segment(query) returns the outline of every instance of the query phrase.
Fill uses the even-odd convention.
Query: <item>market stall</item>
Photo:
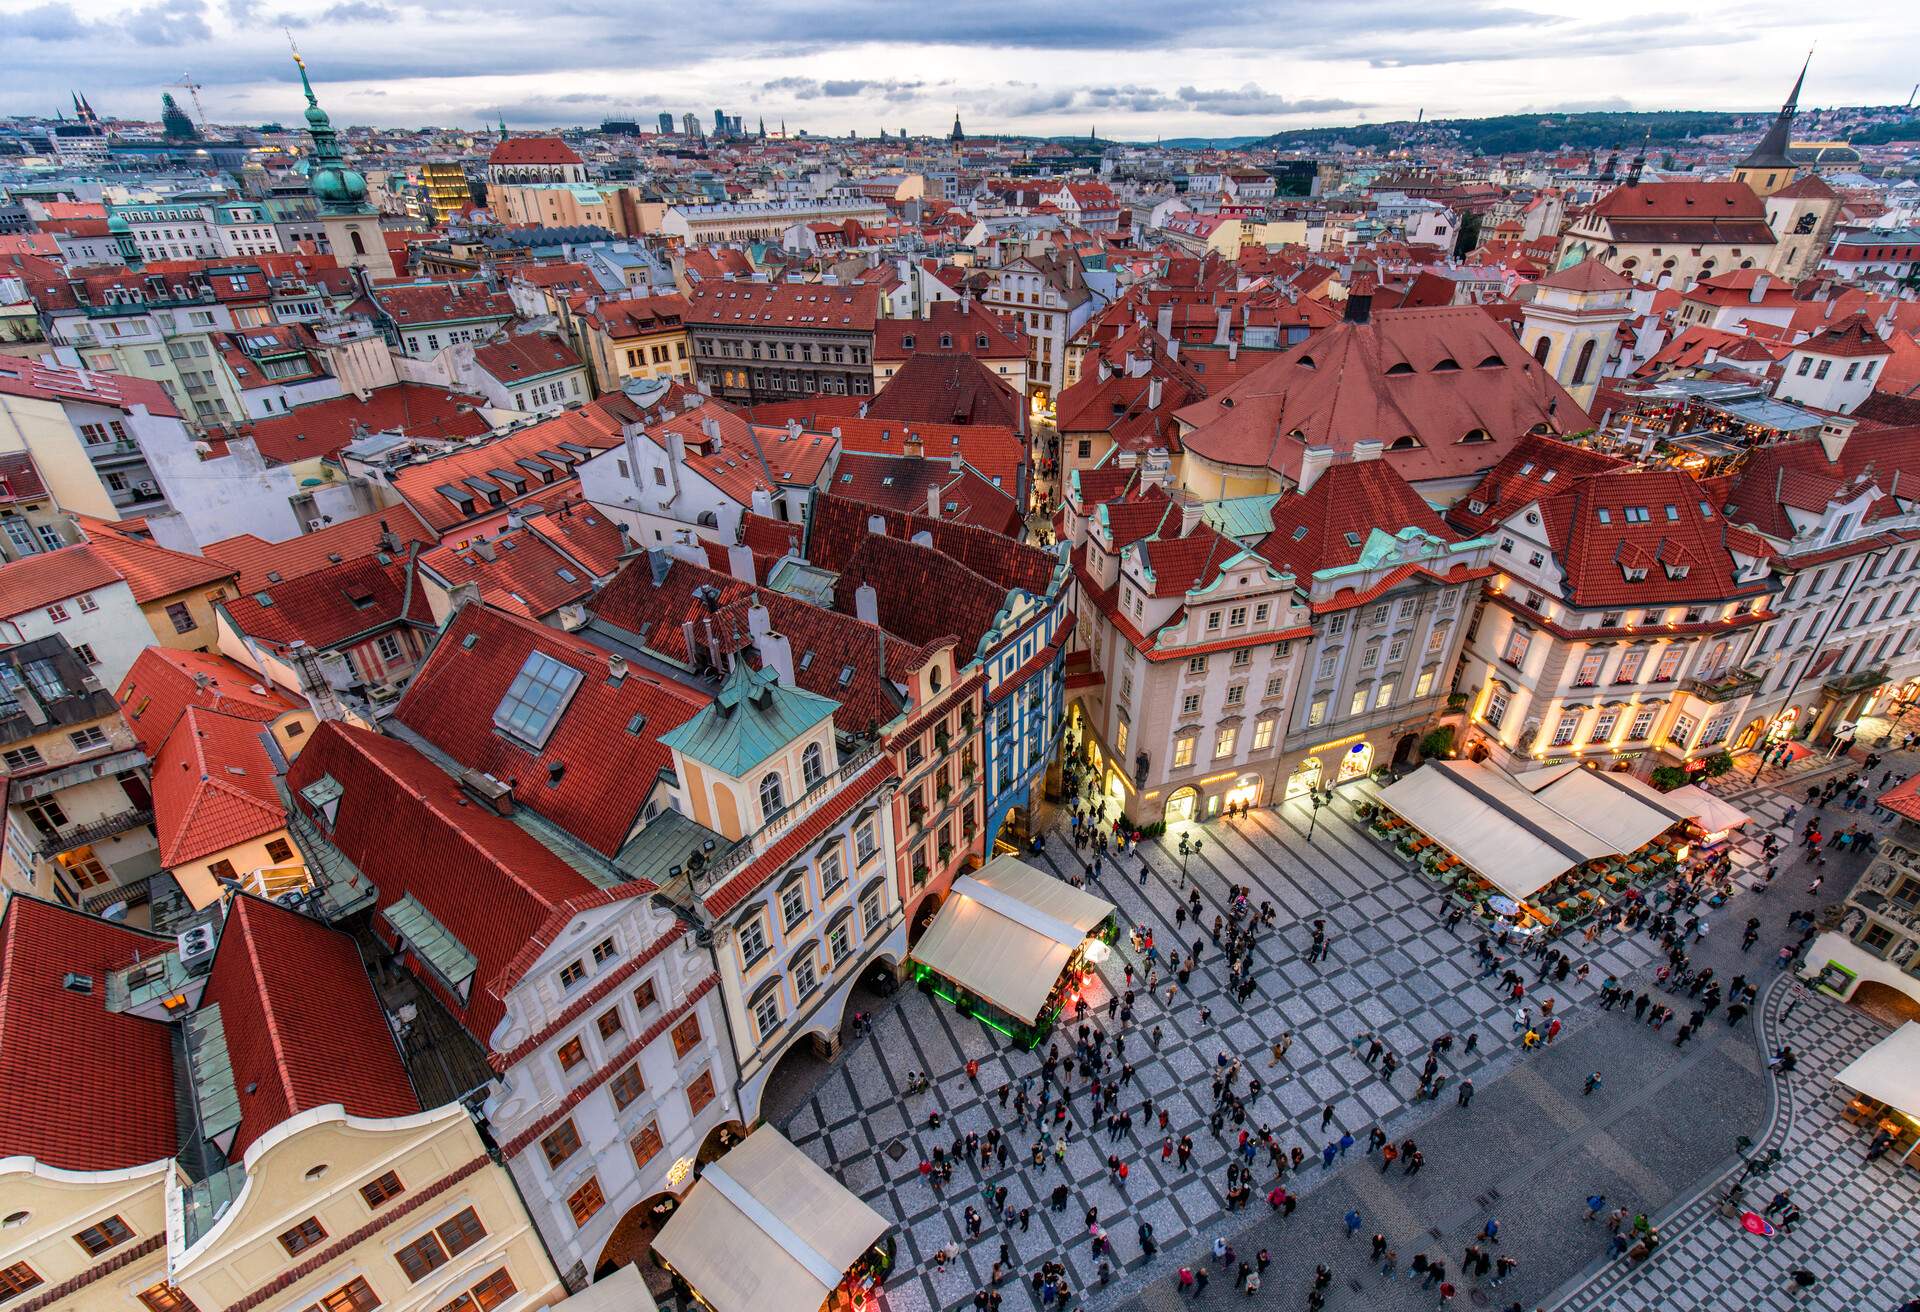
[[[551,1312],[659,1312],[639,1267],[629,1264],[620,1267],[581,1291],[554,1305]]]
[[[1510,917],[1523,931],[1583,920],[1635,890],[1674,873],[1685,845],[1685,812],[1639,780],[1576,766],[1554,767],[1516,776],[1483,762],[1433,761],[1382,791],[1368,818],[1374,835],[1392,843],[1456,897],[1485,918]]]
[[[893,1260],[887,1222],[774,1129],[763,1125],[719,1160],[709,1163],[652,1245],[656,1256],[702,1306],[721,1312],[855,1312],[868,1307]]]
[[[1920,1023],[1909,1022],[1862,1054],[1834,1076],[1836,1082],[1854,1094],[1843,1114],[1851,1122],[1889,1136],[1888,1155],[1903,1161],[1911,1161],[1920,1141]]]
[[[1009,855],[1002,855],[972,874],[955,879],[951,892],[912,954],[914,977],[921,987],[1031,1048],[1048,1033],[1091,963],[1102,955],[1116,934],[1113,905]]]

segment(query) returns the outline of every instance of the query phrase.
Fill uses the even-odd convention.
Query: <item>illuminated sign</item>
[[[678,1187],[691,1172],[695,1164],[694,1159],[687,1157],[683,1157],[674,1162],[667,1172],[666,1181],[670,1187]]]

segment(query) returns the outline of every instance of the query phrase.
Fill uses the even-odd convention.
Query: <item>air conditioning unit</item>
[[[320,530],[323,526],[325,522],[322,518],[311,518],[306,521],[307,531],[312,532]]]
[[[390,683],[369,686],[368,695],[372,701],[382,703],[389,702],[399,698],[404,690],[401,685]]]
[[[201,924],[193,927],[177,935],[178,952],[182,965],[190,967],[211,956],[217,946],[217,937],[211,924]]]
[[[147,481],[136,484],[136,489],[142,496],[154,496],[158,494],[158,488],[156,483],[150,481]]]

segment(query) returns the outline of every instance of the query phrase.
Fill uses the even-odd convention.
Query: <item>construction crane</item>
[[[198,93],[202,86],[192,80],[190,73],[183,73],[180,79],[164,85],[171,87],[185,89],[189,94],[195,107],[195,114],[199,125],[203,133],[209,130],[208,122]]]

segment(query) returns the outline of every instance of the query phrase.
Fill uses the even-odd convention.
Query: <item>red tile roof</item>
[[[469,604],[454,617],[400,703],[394,718],[467,768],[477,768],[513,785],[515,801],[541,814],[605,855],[614,855],[627,838],[656,780],[671,767],[671,755],[657,737],[692,717],[712,698],[632,666],[617,684],[610,678],[608,654],[572,635],[486,606]],[[527,747],[496,728],[493,715],[520,669],[536,650],[585,676],[540,749]],[[556,783],[552,769],[556,763],[564,768]]]
[[[385,1118],[417,1114],[421,1107],[353,938],[312,918],[243,893],[231,901],[200,1006],[218,1004],[241,1115],[229,1158],[237,1161],[260,1136],[300,1112],[335,1104],[358,1117]]]
[[[962,660],[976,653],[1007,601],[1007,590],[932,546],[923,546],[906,539],[869,533],[863,536],[851,554],[839,564],[834,596],[835,608],[844,614],[857,614],[857,592],[864,583],[875,591],[878,623],[890,633],[922,645],[954,640]],[[930,598],[939,598],[939,605],[927,604]]]
[[[1685,472],[1626,469],[1580,477],[1540,504],[1546,536],[1564,573],[1563,594],[1580,607],[1698,601],[1718,602],[1766,593],[1765,579],[1736,582],[1726,535],[1729,523],[1711,504],[1701,484]],[[1644,578],[1628,580],[1626,570],[1645,570]],[[1627,506],[1644,512],[1644,518],[1628,519]]]
[[[1454,503],[1446,512],[1447,521],[1465,534],[1480,535],[1530,502],[1558,492],[1574,478],[1621,468],[1626,462],[1614,457],[1565,443],[1547,436],[1525,434],[1467,496]]]
[[[506,292],[494,292],[481,282],[417,282],[375,283],[369,295],[377,309],[403,329],[472,320],[511,319],[515,313],[511,298]]]
[[[623,297],[616,299],[605,299],[590,294],[575,297],[576,308],[585,317],[595,322],[606,335],[616,341],[677,330],[684,326],[688,309],[687,299],[677,294]],[[594,302],[591,311],[585,308],[587,301]]]
[[[297,801],[332,842],[378,888],[377,905],[383,909],[411,895],[476,958],[476,976],[465,1000],[421,970],[419,974],[470,1034],[487,1047],[504,1012],[502,999],[527,968],[520,955],[537,939],[548,943],[580,910],[655,890],[644,880],[602,891],[520,826],[472,801],[442,769],[405,742],[331,721],[322,724],[289,772],[288,781]],[[344,790],[331,825],[298,795],[325,775]]]
[[[1759,196],[1743,182],[1657,181],[1615,187],[1592,206],[1593,213],[1602,217],[1631,219],[1692,220],[1707,218],[1765,220],[1765,205]]]
[[[620,402],[626,399],[619,393],[589,405],[484,442],[466,445],[395,471],[391,480],[394,490],[428,526],[440,534],[522,500],[552,497],[552,484],[563,480],[586,455],[621,444]],[[546,467],[547,482],[520,462],[529,460]],[[490,484],[499,501],[490,501],[486,490],[473,488],[468,479]],[[466,494],[464,502],[445,493],[444,487]],[[566,449],[568,445],[581,448],[586,454]]]
[[[1228,466],[1272,470],[1297,481],[1305,449],[1322,445],[1344,454],[1361,440],[1383,440],[1388,448],[1382,457],[1414,484],[1480,473],[1497,462],[1521,435],[1536,428],[1563,434],[1590,426],[1587,417],[1570,395],[1480,306],[1457,307],[1381,311],[1365,323],[1345,322],[1325,330],[1178,414],[1181,422],[1194,428],[1183,437],[1188,452]],[[1400,438],[1411,438],[1418,445],[1395,451]]]
[[[51,552],[43,552],[0,565],[0,616],[14,616],[96,589],[110,586],[121,581],[119,573],[97,552],[94,544],[84,543]]]
[[[475,366],[506,385],[580,367],[580,359],[569,346],[552,335],[533,333],[507,336],[475,348]]]
[[[1856,312],[1845,319],[1831,325],[1810,338],[1797,344],[1794,349],[1827,356],[1844,357],[1874,357],[1891,355],[1894,349],[1883,341],[1863,314]]]
[[[143,605],[192,590],[203,589],[234,579],[238,571],[225,563],[202,556],[171,550],[149,540],[132,537],[109,528],[88,530],[89,544],[94,553],[128,584],[136,602]]]
[[[1281,568],[1293,571],[1302,586],[1318,571],[1356,564],[1373,528],[1393,534],[1410,527],[1418,528],[1445,542],[1457,541],[1459,536],[1443,522],[1438,514],[1384,459],[1334,464],[1326,469],[1305,493],[1295,492],[1280,497],[1271,509],[1273,531],[1260,541],[1258,553]]]
[[[1016,321],[993,312],[975,299],[964,306],[958,301],[934,301],[927,307],[928,315],[923,319],[881,319],[875,323],[874,361],[900,360],[917,351],[959,353],[988,359],[1019,358],[1024,364],[1028,351],[1027,335]]]
[[[528,528],[599,579],[611,576],[618,567],[621,556],[631,545],[617,523],[609,519],[590,503],[575,498],[565,500],[556,505],[550,500],[543,500],[544,509],[538,514],[529,515],[525,521]]]
[[[815,500],[807,531],[807,557],[826,569],[842,570],[870,532],[869,521],[876,516],[884,521],[886,534],[903,540],[927,533],[934,547],[1005,590],[1020,588],[1040,597],[1049,591],[1057,563],[1053,554],[998,532],[944,518],[937,519],[836,495]]]
[[[0,502],[11,504],[45,499],[49,494],[30,453],[22,451],[0,453]]]
[[[346,395],[295,407],[293,411],[226,430],[229,437],[252,437],[264,458],[282,463],[333,456],[360,435],[395,432],[417,437],[453,439],[483,435],[492,428],[480,410],[488,404],[483,397],[455,392],[445,387],[416,383],[400,383],[368,392],[364,400],[356,395]]]
[[[129,411],[143,404],[153,415],[178,418],[180,412],[158,382],[111,373],[52,365],[24,357],[0,355],[0,394],[78,402]]]
[[[1027,441],[1008,426],[997,424],[948,424],[846,416],[821,418],[813,424],[816,432],[839,431],[843,451],[889,455],[901,455],[911,439],[918,439],[923,456],[943,461],[956,454],[981,475],[1011,494],[1019,485],[1030,455]]]
[[[372,557],[364,557],[314,571],[227,601],[228,612],[241,634],[282,647],[298,640],[323,651],[352,639],[409,620],[432,628],[432,611],[405,561],[384,565]]]
[[[237,590],[245,594],[349,560],[370,556],[387,548],[389,555],[402,558],[411,543],[432,544],[436,539],[406,506],[387,508],[325,526],[310,533],[280,542],[269,542],[249,533],[207,544],[205,554],[238,570]],[[381,541],[389,532],[393,539],[385,548]]]
[[[1018,533],[1023,519],[1010,490],[1001,489],[963,463],[956,472],[950,460],[843,452],[828,490],[831,494],[909,513],[926,513],[929,488],[937,488],[940,515],[1009,535]]]
[[[766,284],[731,282],[702,282],[689,299],[687,319],[688,324],[724,326],[763,325],[791,331],[872,332],[878,315],[879,291],[871,287],[833,287],[820,284]]]
[[[171,868],[285,829],[285,815],[274,785],[275,769],[260,740],[261,722],[189,706],[165,740],[152,766],[153,803],[162,864]]]
[[[488,165],[579,165],[583,161],[563,140],[553,137],[522,137],[503,140],[494,147],[489,157]]]
[[[544,539],[524,527],[469,537],[462,535],[419,554],[419,567],[448,590],[466,583],[474,584],[486,604],[532,619],[544,618],[568,603],[582,599],[593,591],[593,575]]]
[[[52,1166],[75,1171],[118,1170],[169,1159],[178,1152],[173,1051],[170,1025],[105,1008],[107,973],[174,950],[173,936],[151,934],[87,915],[25,894],[14,894],[0,913],[0,1157],[26,1155]],[[62,986],[68,973],[90,977],[92,987],[84,994]]]
[[[918,352],[908,356],[866,407],[865,418],[956,425],[999,425],[1015,432],[1026,432],[1026,400],[987,366],[972,355]]]
[[[301,708],[303,703],[262,681],[262,676],[223,655],[149,646],[137,656],[116,693],[122,716],[150,758],[155,756],[188,707],[197,706],[225,716],[264,725]]]
[[[1540,279],[1536,286],[1579,292],[1628,290],[1635,286],[1632,280],[1613,270],[1597,257],[1590,257],[1579,263],[1557,271]]]

